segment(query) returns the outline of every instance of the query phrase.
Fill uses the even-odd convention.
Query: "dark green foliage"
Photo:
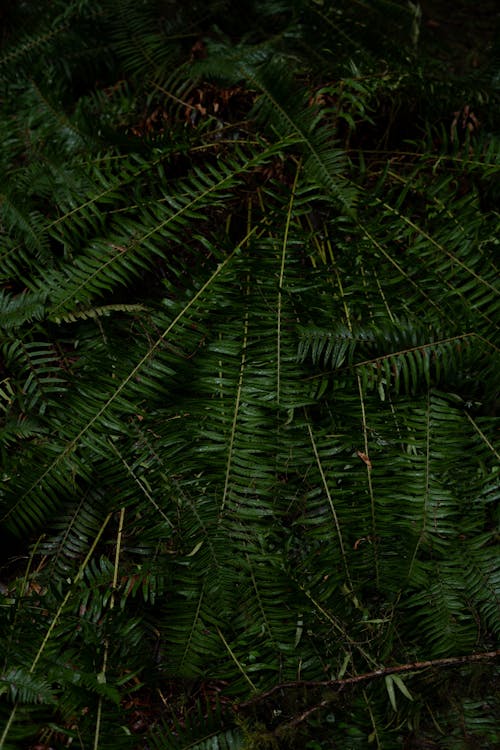
[[[365,5],[299,0],[267,3],[81,2],[19,5],[10,13],[1,49],[0,262],[0,532],[6,539],[0,563],[0,748],[50,747],[233,750],[237,748],[417,747],[431,738],[441,747],[498,746],[498,660],[500,612],[498,397],[500,293],[498,285],[498,62],[493,56],[472,75],[442,75],[421,44],[418,4],[377,2]],[[458,136],[453,113],[467,105],[478,111],[479,129]],[[360,677],[340,690],[323,682]],[[248,701],[282,683],[294,683],[256,701]],[[383,672],[394,665],[409,665],[400,674]]]

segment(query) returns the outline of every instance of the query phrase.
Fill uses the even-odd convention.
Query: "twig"
[[[500,657],[500,648],[498,650],[460,656],[413,662],[401,665],[385,667],[355,676],[342,679],[318,681],[297,680],[279,684],[266,691],[255,696],[244,702],[238,704],[238,708],[245,708],[264,701],[273,694],[279,691],[297,688],[334,688],[341,690],[346,686],[368,681],[391,674],[420,671],[430,668],[455,666],[475,662],[492,659]]]

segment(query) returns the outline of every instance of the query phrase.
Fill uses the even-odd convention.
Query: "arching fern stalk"
[[[498,447],[496,441],[499,298],[495,261],[499,220],[487,204],[498,169],[498,122],[493,118],[465,144],[447,143],[446,127],[433,131],[425,117],[424,95],[435,86],[443,124],[473,83],[439,81],[416,52],[419,13],[403,4],[373,3],[372,21],[388,24],[375,43],[349,4],[257,3],[247,7],[246,35],[224,4],[209,4],[202,19],[193,3],[178,11],[153,3],[109,3],[47,6],[52,32],[26,15],[24,35],[6,34],[1,63],[5,113],[2,117],[1,377],[0,381],[2,473],[0,523],[7,547],[1,570],[0,746],[223,748],[282,746],[394,747],[443,732],[455,748],[468,733],[493,746],[500,738],[493,722],[500,619]],[[483,101],[497,97],[487,69],[478,71]],[[482,687],[468,682],[477,669]]]

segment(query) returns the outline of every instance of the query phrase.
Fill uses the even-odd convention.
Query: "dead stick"
[[[279,684],[270,689],[239,704],[238,708],[244,708],[263,701],[276,692],[282,690],[289,690],[295,688],[334,688],[341,689],[346,686],[368,681],[386,675],[424,670],[433,667],[446,667],[492,659],[500,657],[500,648],[499,650],[460,656],[413,662],[401,665],[385,667],[369,672],[343,679],[316,681],[299,680]]]

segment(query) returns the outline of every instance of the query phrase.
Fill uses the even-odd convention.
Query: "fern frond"
[[[49,683],[21,668],[11,670],[0,677],[0,694],[8,691],[10,700],[13,701],[19,700],[25,703],[55,703],[55,697],[53,688]]]
[[[22,326],[24,323],[43,319],[45,312],[45,296],[42,294],[31,294],[26,291],[18,295],[14,295],[4,290],[0,290],[0,326],[7,330]]]
[[[156,750],[188,750],[188,748],[196,748],[196,750],[243,750],[245,743],[243,732],[237,727],[224,728],[224,720],[219,704],[214,708],[210,704],[206,706],[198,705],[192,717],[187,716],[182,725],[177,721],[173,727],[166,724],[155,731],[150,738]]]

